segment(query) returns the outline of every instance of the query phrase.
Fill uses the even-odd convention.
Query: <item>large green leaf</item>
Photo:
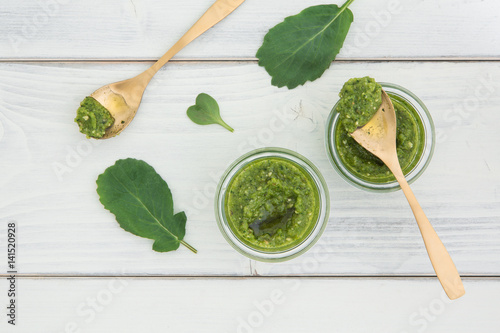
[[[186,216],[184,212],[173,214],[173,202],[171,192],[167,184],[150,165],[143,161],[129,158],[124,160],[119,160],[112,166],[108,168],[97,178],[97,192],[104,207],[116,216],[116,220],[123,229],[135,235],[155,240],[153,250],[160,252],[165,252],[175,250],[182,244],[196,252],[193,248],[183,241],[185,234]]]
[[[313,81],[321,76],[330,65],[340,51],[353,20],[353,13],[346,7],[354,0],[349,0],[340,8],[336,5],[321,5],[307,8],[297,15],[288,17],[281,23],[270,29],[264,39],[263,44],[256,54],[259,59],[259,65],[264,67],[271,76],[273,85],[280,87],[286,86],[292,89],[309,81]]]

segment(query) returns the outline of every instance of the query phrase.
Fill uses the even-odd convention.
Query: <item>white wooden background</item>
[[[0,332],[145,332],[161,330],[176,332],[494,332],[500,331],[500,130],[500,4],[493,0],[469,0],[415,1],[405,0],[355,1],[350,7],[356,17],[339,60],[318,80],[291,91],[272,87],[267,73],[256,63],[255,54],[266,31],[286,17],[320,1],[312,0],[248,0],[232,15],[187,47],[156,75],[147,90],[140,111],[131,126],[119,137],[106,141],[87,141],[72,122],[80,100],[100,86],[138,74],[180,37],[210,5],[213,0],[154,1],[146,0],[71,1],[63,0],[0,1],[0,253],[6,253],[6,224],[14,220],[18,226],[18,326],[7,325],[4,311],[0,317]],[[466,296],[454,302],[447,301],[434,274],[409,207],[401,193],[377,194],[363,192],[345,183],[330,166],[324,148],[324,123],[345,79],[366,75],[407,87],[423,100],[434,117],[438,139],[431,166],[412,187],[464,278]],[[263,146],[278,146],[296,150],[317,164],[328,183],[332,200],[329,224],[321,240],[307,254],[286,263],[264,264],[249,260],[235,252],[222,238],[214,220],[213,195],[220,173],[241,154]],[[184,248],[162,255],[151,250],[151,241],[124,232],[97,200],[95,179],[118,158],[139,157],[154,166],[172,188],[176,210],[185,210],[188,217],[186,240],[200,251],[195,255]],[[217,126],[197,127],[184,114],[199,92],[209,93],[219,101],[223,117],[236,131],[232,134]],[[4,309],[7,301],[6,254],[0,261],[0,303]]]

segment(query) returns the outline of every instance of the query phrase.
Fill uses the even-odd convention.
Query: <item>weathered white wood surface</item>
[[[426,332],[431,333],[455,332],[459,333],[482,332],[497,332],[500,325],[498,310],[500,306],[500,281],[487,279],[465,279],[464,284],[468,294],[454,302],[448,300],[437,282],[432,279],[345,279],[319,278],[291,279],[119,279],[80,279],[19,279],[18,286],[21,291],[18,300],[18,324],[15,329],[6,324],[5,320],[0,320],[0,331],[21,333],[44,332],[58,333],[141,332],[182,332],[273,333],[277,332],[408,333]],[[7,281],[1,278],[0,287],[3,291],[7,288]]]
[[[248,0],[233,14],[179,53],[151,82],[136,120],[121,136],[108,141],[87,141],[72,122],[80,100],[101,85],[136,75],[150,64],[141,61],[158,59],[198,18],[214,0],[152,1],[0,0],[0,253],[6,253],[6,223],[14,220],[18,226],[17,269],[22,276],[17,282],[18,327],[7,325],[6,309],[1,312],[0,332],[145,332],[162,330],[176,332],[407,332],[496,332],[500,326],[498,316],[500,289],[500,130],[500,62],[479,60],[500,58],[500,2],[493,0],[460,0],[420,1],[402,0],[356,1],[350,6],[356,18],[338,60],[373,60],[369,62],[335,62],[320,80],[291,91],[271,87],[269,75],[253,61],[267,29],[308,6],[324,3],[316,0]],[[330,166],[324,150],[324,122],[345,79],[368,75],[409,88],[426,103],[436,122],[438,142],[431,166],[412,187],[463,276],[467,295],[454,302],[448,302],[434,275],[414,220],[402,193],[374,194],[358,190],[345,183]],[[219,174],[235,159],[251,149],[266,146],[280,146],[298,151],[314,162],[326,178],[332,199],[330,221],[323,237],[308,253],[291,261],[275,265],[253,262],[235,252],[222,238],[214,220],[213,197]],[[196,256],[184,248],[164,255],[151,251],[151,242],[121,231],[113,216],[102,208],[95,192],[95,178],[118,158],[137,157],[153,165],[172,188],[176,211],[185,210],[188,216],[186,240],[200,250]],[[236,129],[234,135],[217,126],[196,126],[184,114],[199,92],[209,93],[219,101],[224,119]],[[6,258],[0,261],[0,303],[5,305],[8,288]],[[418,61],[423,60],[467,59],[471,62]],[[73,278],[57,278],[53,275],[77,276]]]
[[[96,0],[76,1],[60,0],[0,1],[0,59],[156,59],[166,51],[202,14],[214,0],[155,1],[151,0]],[[500,53],[500,21],[498,17],[500,3],[495,0],[451,0],[429,1],[395,0],[363,1],[357,0],[351,6],[355,20],[339,59],[366,58],[387,58],[498,57]],[[254,58],[265,33],[287,16],[296,14],[306,7],[326,3],[318,0],[248,0],[234,13],[180,53],[177,58],[191,59],[222,58]]]
[[[292,91],[270,87],[268,75],[254,63],[189,62],[171,64],[161,71],[147,90],[141,109],[131,126],[119,137],[105,141],[88,141],[78,131],[73,119],[80,99],[101,85],[134,75],[146,67],[144,63],[46,64],[0,63],[0,187],[0,246],[4,246],[6,223],[12,219],[19,224],[19,272],[27,274],[104,275],[124,274],[147,275],[312,275],[323,274],[346,275],[425,275],[433,273],[415,222],[402,193],[372,194],[354,188],[343,181],[329,164],[324,147],[324,123],[342,84],[350,77],[369,75],[381,81],[397,83],[410,89],[426,103],[436,122],[438,141],[432,164],[412,188],[454,259],[460,273],[472,275],[500,275],[500,157],[498,153],[500,113],[500,65],[496,62],[371,62],[337,63],[319,80]],[[235,159],[251,149],[264,146],[279,146],[295,150],[309,158],[319,167],[327,181],[331,196],[331,217],[323,238],[309,253],[290,262],[273,265],[251,262],[234,251],[221,236],[214,219],[213,198],[219,174]],[[118,159],[128,157],[143,159],[155,167],[172,188],[176,211],[185,210],[188,216],[186,240],[200,250],[196,256],[183,247],[175,253],[159,254],[151,251],[151,242],[122,231],[110,213],[102,208],[95,191],[97,176]],[[219,101],[224,119],[237,130],[232,134],[218,126],[197,126],[184,114],[200,92],[209,93]],[[0,271],[6,271],[6,261],[0,261]]]

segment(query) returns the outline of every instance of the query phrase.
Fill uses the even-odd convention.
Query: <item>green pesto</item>
[[[114,119],[108,110],[92,97],[86,97],[81,103],[81,105],[78,109],[75,121],[78,125],[81,133],[85,134],[87,137],[100,138],[105,134],[106,129],[112,125],[114,121]]]
[[[275,157],[261,158],[251,162],[245,166],[235,175],[230,183],[226,192],[225,205],[226,216],[229,226],[238,238],[251,247],[270,252],[280,251],[292,248],[299,244],[306,239],[314,227],[319,214],[319,200],[318,189],[313,179],[304,171],[302,167],[287,159]],[[256,236],[255,231],[249,226],[265,219],[286,221],[285,225],[276,230],[273,234],[265,233]]]
[[[340,100],[337,105],[337,110],[340,114],[341,121],[346,131],[350,133],[354,132],[357,128],[365,125],[373,116],[380,107],[382,100],[381,96],[382,88],[374,79],[367,76],[362,78],[352,78],[345,83],[339,94]]]
[[[413,106],[400,97],[394,94],[388,93],[394,106],[397,119],[397,131],[396,142],[398,158],[404,174],[408,174],[416,165],[420,159],[424,149],[425,139],[425,134],[422,122],[419,115]],[[344,166],[352,173],[364,180],[376,183],[382,183],[394,181],[395,177],[380,159],[369,152],[356,142],[345,130],[340,122],[338,122],[335,131],[335,147]]]

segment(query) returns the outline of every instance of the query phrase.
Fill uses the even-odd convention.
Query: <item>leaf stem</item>
[[[355,0],[350,0],[346,1],[342,6],[341,5],[340,12],[342,12]]]
[[[196,254],[197,252],[197,250],[193,247],[183,240],[180,240],[180,243],[185,246],[194,253]]]
[[[221,119],[219,123],[222,126],[226,129],[230,131],[230,132],[234,132],[234,129],[231,127]]]

